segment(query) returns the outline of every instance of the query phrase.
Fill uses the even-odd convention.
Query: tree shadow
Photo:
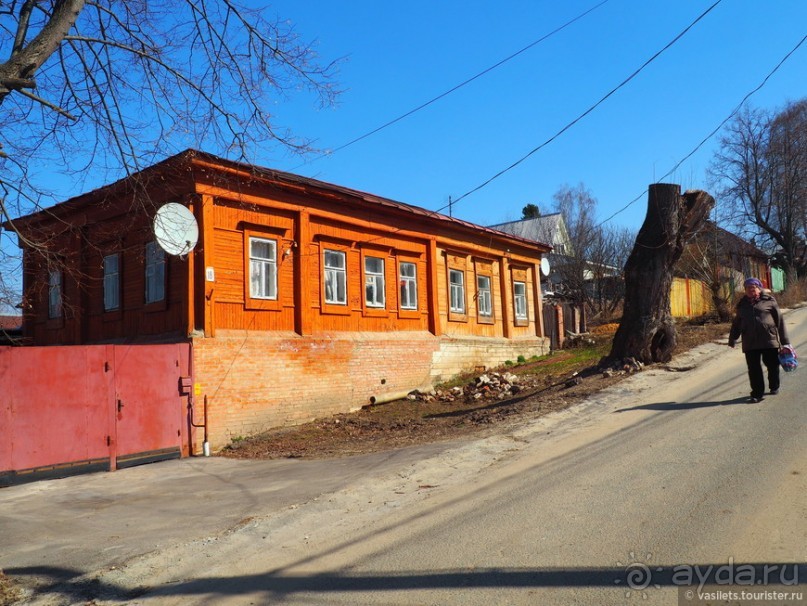
[[[748,397],[739,397],[725,400],[686,402],[680,403],[675,401],[646,404],[614,410],[615,413],[619,413],[640,410],[671,411],[678,411],[712,407],[742,404],[749,404]]]
[[[326,595],[342,592],[363,592],[503,588],[605,588],[630,590],[669,587],[700,587],[714,585],[751,587],[763,585],[794,586],[807,574],[807,564],[790,562],[768,563],[738,563],[730,559],[728,563],[663,566],[650,567],[640,563],[633,563],[620,567],[560,567],[417,570],[377,573],[330,572],[314,574],[297,574],[274,571],[258,574],[203,578],[167,583],[155,588],[143,587],[133,590],[95,578],[88,581],[81,571],[57,567],[31,567],[6,569],[7,574],[18,577],[27,576],[50,579],[35,589],[35,595],[88,601],[96,599],[127,601],[143,596],[213,596],[260,595],[267,600],[277,600],[291,595],[318,593]]]

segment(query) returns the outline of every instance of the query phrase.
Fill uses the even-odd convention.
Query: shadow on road
[[[618,409],[613,412],[617,413],[639,410],[672,411],[677,411],[730,405],[745,404],[749,403],[747,397],[738,397],[732,399],[716,401],[688,402],[681,403],[675,402],[664,402],[647,404],[626,408]]]
[[[636,563],[617,568],[578,567],[560,568],[497,568],[470,570],[406,571],[374,574],[326,573],[307,575],[298,575],[273,571],[261,574],[204,578],[179,581],[154,588],[143,587],[132,591],[98,579],[86,580],[79,571],[58,567],[35,567],[7,569],[7,573],[16,577],[29,576],[50,579],[50,583],[38,586],[36,593],[41,596],[88,600],[101,599],[127,601],[147,594],[152,597],[219,595],[228,596],[261,594],[265,599],[278,599],[295,594],[357,592],[491,588],[559,588],[592,587],[637,589],[669,587],[702,587],[706,585],[766,586],[771,585],[794,586],[807,575],[807,565],[795,563],[729,563],[649,567]]]

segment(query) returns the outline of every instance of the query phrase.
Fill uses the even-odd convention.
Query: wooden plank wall
[[[95,343],[147,338],[151,336],[182,333],[181,326],[186,315],[187,287],[187,260],[166,255],[166,298],[162,303],[145,305],[145,243],[153,240],[149,219],[143,215],[125,214],[106,221],[71,230],[50,242],[51,249],[57,252],[63,272],[62,292],[63,304],[62,318],[52,319],[48,318],[48,263],[36,253],[27,250],[25,285],[25,300],[32,305],[26,316],[25,334],[38,345]],[[111,311],[104,311],[103,257],[114,253],[120,254],[119,268],[121,279],[120,309]]]
[[[460,252],[455,249],[441,248],[439,252],[437,273],[439,310],[440,320],[446,334],[467,336],[506,337],[523,337],[540,335],[538,303],[536,299],[536,280],[535,266],[517,265],[511,267],[504,257],[481,257],[477,254]],[[466,297],[466,312],[465,317],[449,313],[449,269],[457,269],[465,272]],[[493,323],[489,324],[480,319],[477,301],[477,277],[479,273],[491,276],[491,290],[493,309]],[[527,289],[528,323],[522,326],[516,326],[514,322],[513,284],[514,280],[525,281]],[[493,256],[498,251],[492,250],[488,253]]]
[[[239,191],[208,182],[194,182],[195,191],[172,197],[190,205],[200,223],[200,246],[187,258],[166,256],[166,301],[145,306],[144,245],[153,239],[149,212],[128,212],[127,200],[118,200],[101,210],[90,206],[72,228],[54,241],[67,267],[63,288],[65,307],[64,319],[56,321],[47,318],[47,266],[26,262],[26,296],[33,304],[33,313],[26,320],[27,335],[37,344],[72,344],[187,337],[196,330],[213,337],[216,330],[296,332],[302,336],[324,331],[428,331],[434,334],[512,338],[540,336],[540,291],[537,278],[538,254],[527,247],[512,255],[486,233],[475,234],[463,227],[439,224],[425,217],[391,208],[353,206],[337,195],[288,190],[268,185],[245,184]],[[248,237],[252,235],[273,239],[277,244],[278,300],[256,300],[248,295]],[[326,305],[322,290],[323,252],[328,247],[347,253],[347,305]],[[366,254],[385,259],[386,308],[379,309],[366,306],[363,264]],[[103,307],[103,256],[116,252],[121,254],[121,309],[107,313]],[[418,310],[400,309],[398,262],[408,261],[417,265]],[[462,318],[449,313],[448,266],[459,263],[465,273],[466,313]],[[479,317],[476,300],[478,274],[490,275],[494,321]],[[514,321],[513,279],[526,281],[529,319],[523,326]],[[215,278],[206,280],[207,270],[212,270]]]
[[[215,269],[214,302],[215,329],[301,332],[300,322],[311,331],[365,331],[378,332],[428,329],[428,294],[426,280],[426,242],[387,233],[381,230],[361,230],[353,225],[314,215],[302,229],[301,214],[275,208],[246,207],[242,204],[217,197],[213,209],[214,235],[212,260],[208,262]],[[249,309],[249,303],[245,256],[249,234],[263,236],[278,241],[278,299],[276,308]],[[345,251],[347,263],[347,306],[324,306],[321,290],[322,260],[325,248]],[[383,258],[385,262],[386,309],[365,308],[362,262],[362,253]],[[399,309],[398,260],[417,263],[418,269],[418,311],[414,313]],[[298,320],[295,314],[295,291],[304,289],[302,318]],[[294,270],[298,263],[308,274],[297,278]],[[298,242],[295,235],[301,232],[308,234],[308,242]],[[305,263],[294,257],[306,256]]]

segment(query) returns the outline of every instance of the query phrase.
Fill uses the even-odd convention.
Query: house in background
[[[554,213],[527,219],[507,222],[489,226],[491,229],[495,229],[534,241],[549,244],[553,249],[546,256],[549,263],[550,271],[544,282],[546,291],[554,291],[561,282],[561,274],[551,269],[562,265],[568,257],[574,254],[573,247],[565,221],[561,213]]]
[[[748,276],[758,277],[767,289],[776,289],[769,256],[751,243],[707,220],[699,231],[688,242],[676,266],[671,299],[672,315],[678,317],[691,317],[705,314],[717,310],[724,318],[730,315],[735,302],[744,291],[743,283]]]
[[[574,257],[574,250],[565,221],[560,212],[531,218],[501,223],[489,227],[537,242],[544,242],[552,245],[552,251],[545,256],[549,265],[545,265],[546,274],[543,278],[542,288],[549,304],[544,308],[544,322],[546,333],[550,340],[552,349],[562,348],[567,334],[586,331],[586,320],[585,307],[566,282],[566,272],[562,269],[578,265]],[[584,280],[590,280],[594,273],[584,269]]]
[[[402,203],[320,181],[227,160],[190,149],[120,181],[13,222],[23,235],[24,335],[34,346],[108,344],[190,344],[191,388],[187,402],[196,421],[202,418],[201,402],[206,401],[210,445],[216,450],[237,437],[354,409],[430,386],[465,371],[496,366],[505,361],[549,352],[542,325],[540,263],[551,248],[530,238],[479,226]],[[189,253],[171,257],[156,242],[152,222],[158,207],[172,201],[189,209],[198,224],[198,245]],[[27,246],[26,241],[48,242],[49,261]],[[192,451],[198,452],[202,438],[191,431]],[[118,414],[133,405],[118,401]]]

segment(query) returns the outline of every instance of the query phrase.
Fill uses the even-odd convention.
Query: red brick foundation
[[[304,337],[291,333],[246,334],[219,330],[215,338],[197,338],[193,340],[195,417],[199,423],[203,417],[204,396],[208,399],[209,439],[212,450],[218,450],[236,438],[255,434],[270,428],[300,424],[318,418],[358,409],[375,401],[402,396],[414,389],[425,389],[460,372],[499,365],[508,359],[515,361],[519,355],[530,356],[548,353],[548,343],[542,338],[516,340],[473,338],[438,338],[426,332],[370,333],[330,333]],[[201,452],[202,432],[198,429],[194,441],[194,452]]]

